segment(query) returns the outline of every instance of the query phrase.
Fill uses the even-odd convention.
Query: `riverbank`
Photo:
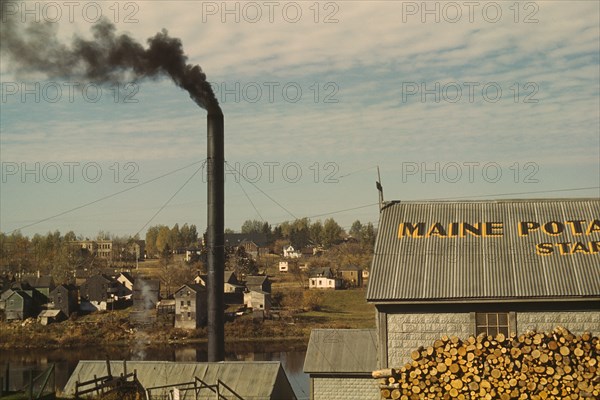
[[[132,326],[129,321],[129,309],[97,312],[45,326],[32,319],[24,321],[4,322],[0,323],[0,349],[71,348],[95,345],[126,346],[131,348],[164,345],[202,344],[207,342],[206,328],[190,330],[177,329],[172,327],[157,327],[145,329],[139,329]],[[273,343],[277,342],[296,343],[306,346],[312,329],[319,328],[336,328],[340,329],[361,328],[375,328],[374,307],[364,301],[364,289],[352,290],[319,292],[320,302],[318,309],[309,311],[287,307],[281,310],[279,319],[259,321],[248,315],[225,324],[225,339],[227,343],[245,344],[254,348],[260,343]]]

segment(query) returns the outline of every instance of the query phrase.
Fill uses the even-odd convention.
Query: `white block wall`
[[[596,336],[600,335],[600,310],[585,312],[586,311],[573,312],[548,312],[544,313],[536,312],[516,312],[517,324],[517,329],[519,333],[523,333],[529,330],[534,330],[542,332],[547,332],[551,331],[560,325],[566,328],[574,334],[580,335],[584,332],[590,332]]]
[[[388,365],[391,367],[400,367],[410,361],[410,353],[420,346],[429,346],[443,335],[454,336],[461,338],[465,338],[471,335],[470,326],[470,313],[441,313],[439,314],[388,314],[387,318],[388,336]]]
[[[380,391],[377,380],[370,378],[312,378],[313,382],[313,400],[380,400]]]

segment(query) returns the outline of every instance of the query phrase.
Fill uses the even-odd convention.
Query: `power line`
[[[429,201],[442,200],[463,199],[468,198],[491,197],[513,195],[522,195],[531,194],[548,193],[561,192],[578,191],[585,190],[600,189],[600,185],[596,187],[588,187],[565,189],[560,189],[537,191],[519,192],[507,193],[487,194],[483,195],[467,196],[447,197],[427,199],[415,200],[410,201]]]
[[[277,205],[295,219],[297,219],[297,217],[290,211],[266,193],[256,185],[245,177],[242,173],[233,167],[226,161],[224,162],[235,171],[240,174],[245,181],[249,183],[274,203]]]
[[[253,202],[243,187],[239,181],[237,183],[252,206],[262,221],[265,222],[262,216]]]
[[[136,232],[135,236],[141,232],[170,202],[191,180],[203,167],[204,163],[183,183],[183,184],[159,209],[144,225],[141,229]]]
[[[163,178],[190,167],[196,164],[201,163],[205,163],[205,160],[201,160],[192,163],[185,166],[169,172],[141,183],[113,193],[92,201],[75,207],[70,209],[48,217],[42,219],[32,223],[25,225],[8,232],[9,235],[17,231],[33,226],[81,209],[108,199],[131,190],[138,188],[147,184]]]

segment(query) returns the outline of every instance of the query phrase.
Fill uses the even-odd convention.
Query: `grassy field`
[[[327,326],[334,328],[375,328],[375,308],[372,304],[368,304],[365,299],[365,288],[360,289],[342,290],[322,290],[322,303],[320,311],[311,311],[298,314],[295,316],[299,321],[311,324]]]

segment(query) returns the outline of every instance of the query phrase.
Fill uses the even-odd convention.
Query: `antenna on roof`
[[[377,166],[378,178],[378,179],[376,182],[376,187],[379,192],[379,205],[380,211],[382,210],[383,206],[384,199],[383,194],[383,188],[381,184],[381,180],[379,166]]]

